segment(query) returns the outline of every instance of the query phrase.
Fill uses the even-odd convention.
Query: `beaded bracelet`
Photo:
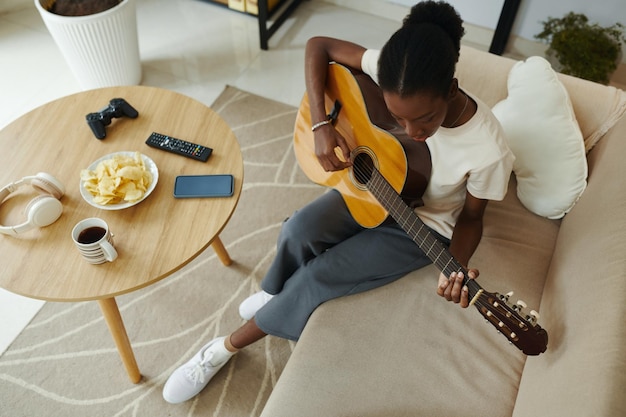
[[[331,120],[327,119],[325,120],[324,120],[315,124],[311,127],[311,131],[314,132],[319,128],[323,126],[331,123]]]

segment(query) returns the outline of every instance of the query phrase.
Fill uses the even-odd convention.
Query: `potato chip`
[[[83,169],[80,175],[84,187],[93,197],[93,201],[97,204],[103,205],[120,203],[124,201],[132,203],[141,200],[151,184],[152,177],[143,160],[139,152],[137,152],[132,156],[117,154],[110,158],[99,162],[94,170]]]

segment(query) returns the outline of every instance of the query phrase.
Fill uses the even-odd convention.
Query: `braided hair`
[[[378,78],[380,87],[385,91],[393,92],[403,97],[426,91],[446,97],[450,89],[459,55],[461,39],[465,32],[462,19],[455,9],[446,2],[428,0],[419,3],[412,7],[410,12],[403,21],[402,27],[394,33],[381,50],[378,66]]]

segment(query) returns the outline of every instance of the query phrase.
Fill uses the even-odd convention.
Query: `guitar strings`
[[[363,182],[372,193],[383,206],[392,216],[398,223],[402,219],[414,220],[409,226],[408,223],[400,224],[404,229],[413,232],[417,235],[424,231],[425,226],[421,220],[417,216],[404,202],[382,175],[376,168],[363,166],[360,162],[360,160],[356,160],[352,168],[356,171],[356,177]],[[433,249],[437,249],[438,253],[445,252],[444,245],[427,230],[421,240],[421,246],[430,248],[424,251],[429,258]],[[445,273],[459,272],[463,270],[458,264],[449,269],[450,261],[440,260],[439,255],[431,259],[440,270]],[[416,231],[415,225],[420,226]]]
[[[415,240],[410,232],[414,232],[420,242],[419,246],[444,275],[448,276],[453,272],[463,272],[465,276],[463,284],[468,286],[470,299],[478,293],[479,297],[474,304],[484,306],[482,294],[480,294],[481,286],[473,280],[468,279],[467,272],[449,252],[442,242],[433,235],[415,213],[402,199],[379,171],[373,165],[369,166],[358,157],[354,162],[352,168],[355,172],[355,177],[366,186],[383,206],[408,234]],[[400,224],[403,218],[411,221],[410,225],[406,222]],[[442,254],[447,255],[447,259],[441,259]],[[433,252],[438,255],[432,255]]]
[[[515,323],[511,322],[507,326],[510,333],[506,333],[500,325],[493,322],[492,317],[500,322],[504,320],[489,314],[493,307],[497,308],[497,304],[492,306],[482,288],[477,282],[468,278],[467,272],[449,252],[447,248],[428,230],[423,222],[411,208],[406,204],[381,173],[375,167],[371,167],[370,179],[366,182],[369,190],[375,189],[372,193],[376,198],[380,195],[381,204],[389,211],[392,216],[406,232],[407,226],[399,223],[401,218],[410,218],[412,222],[408,229],[415,233],[414,225],[420,225],[417,234],[424,232],[425,237],[422,237],[422,245],[418,245],[440,270],[447,276],[454,272],[464,272],[465,277],[464,284],[468,286],[470,301],[470,305],[474,304],[491,324],[495,327],[512,342],[515,333],[519,338],[519,333],[514,331]],[[516,311],[514,316],[509,317],[508,321],[514,319],[526,327],[526,322]],[[367,174],[358,163],[354,165],[360,171],[360,175]],[[448,260],[438,260],[441,254],[447,255]],[[437,257],[431,255],[433,247],[437,249]],[[428,250],[423,249],[424,242],[428,246]]]

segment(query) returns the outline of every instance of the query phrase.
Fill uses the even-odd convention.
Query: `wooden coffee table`
[[[142,86],[129,86],[91,90],[68,96],[44,105],[26,114],[0,131],[0,187],[41,171],[52,174],[64,184],[67,193],[61,200],[65,209],[60,219],[48,227],[32,230],[15,237],[0,234],[0,252],[2,256],[0,287],[23,296],[49,301],[66,302],[97,300],[111,332],[131,381],[138,383],[141,377],[115,298],[120,295],[146,287],[179,270],[211,245],[224,265],[229,265],[231,260],[219,237],[234,211],[242,189],[243,165],[241,151],[235,136],[224,120],[207,106],[186,96],[162,89]],[[119,151],[138,151],[152,159],[158,167],[159,179],[155,189],[145,200],[132,207],[113,211],[92,207],[80,196],[80,171],[102,156]],[[90,217],[99,217],[107,221],[114,234],[119,257],[112,263],[93,265],[84,261],[72,242],[71,230],[78,221]],[[177,199],[172,196],[176,175],[231,173],[235,179],[234,196],[226,198]],[[144,142],[153,131],[184,139],[213,148],[213,153],[207,162],[201,162],[149,147]],[[97,140],[85,120],[85,114],[100,110],[116,97],[125,98],[139,113],[139,118],[114,118],[106,130],[106,139]],[[21,187],[0,208],[0,225],[14,225],[25,221],[24,205],[37,194],[31,187]]]

